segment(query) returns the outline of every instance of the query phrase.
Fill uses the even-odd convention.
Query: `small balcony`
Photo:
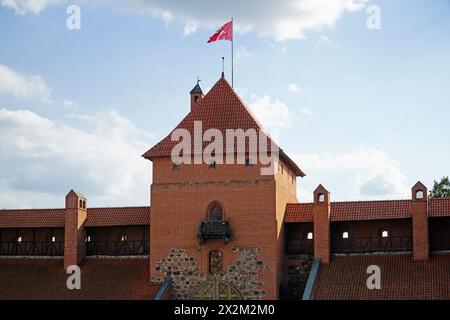
[[[229,223],[225,221],[203,221],[199,223],[199,231],[198,236],[200,243],[203,243],[210,239],[223,239],[224,242],[227,243],[231,240],[231,233]]]

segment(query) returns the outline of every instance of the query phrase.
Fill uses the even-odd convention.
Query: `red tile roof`
[[[286,208],[285,217],[285,222],[313,222],[313,203],[300,203],[298,204],[287,204]]]
[[[43,227],[64,227],[65,209],[26,209],[24,210],[0,210],[0,227],[3,228],[20,227],[24,228]]]
[[[411,218],[411,200],[387,200],[385,201],[366,201],[344,202],[331,202],[331,221],[358,221],[369,220],[392,219],[396,219]],[[286,208],[285,222],[313,222],[313,203],[300,203],[298,204],[288,204]],[[448,214],[450,215],[450,210]]]
[[[88,208],[88,218],[86,222],[86,226],[89,227],[111,226],[132,225],[150,225],[150,206],[144,207],[122,207]]]
[[[261,131],[267,136],[265,132],[249,110],[224,78],[221,78],[212,88],[195,108],[179,123],[175,129],[187,129],[193,137],[194,127],[194,121],[201,121],[203,132],[211,128],[220,130],[225,138],[227,129],[244,129],[242,130],[254,129],[259,132]],[[164,156],[170,156],[173,148],[179,142],[170,140],[172,132],[162,140],[146,152],[143,156],[148,159]],[[280,158],[288,164],[298,176],[304,176],[304,174],[298,166],[280,149]],[[230,152],[234,152],[237,150],[223,150]],[[204,147],[210,142],[204,142]],[[268,148],[270,151],[270,143],[268,143]],[[248,151],[248,143],[245,150]]]
[[[357,221],[366,220],[389,219],[396,219],[411,218],[411,200],[387,200],[385,201],[370,201],[348,202],[335,202],[331,204],[331,221]]]
[[[66,284],[68,276],[65,272],[62,259],[0,259],[0,300],[30,299],[41,300],[112,300],[116,299],[125,300],[152,300],[160,286],[149,284],[149,259],[115,259],[89,259],[81,262],[81,290],[68,290]]]
[[[0,228],[28,228],[51,227],[64,227],[65,209],[26,209],[24,210],[0,210]],[[86,224],[89,227],[111,226],[150,225],[150,206],[143,206],[141,207],[116,207],[94,208],[88,208],[87,211],[88,218]]]
[[[410,218],[412,214],[411,204],[412,200],[383,200],[379,201],[366,201],[344,202],[331,202],[331,221],[354,221],[373,220]],[[285,218],[285,222],[313,222],[313,203],[298,203],[296,204],[287,204]],[[441,217],[450,216],[450,198],[442,199],[429,199],[429,217]]]
[[[446,198],[442,199],[430,199],[429,202],[429,216],[432,217],[437,217],[450,216],[450,198]]]
[[[321,300],[331,299],[336,300],[372,300],[396,300],[403,299],[407,300],[422,299],[450,299],[450,254],[434,254],[429,261],[413,262],[410,254],[344,256],[334,257],[328,265],[321,265],[313,286],[312,299]],[[365,284],[369,276],[366,271],[369,265],[376,265],[380,267],[381,273],[381,290],[369,290]]]

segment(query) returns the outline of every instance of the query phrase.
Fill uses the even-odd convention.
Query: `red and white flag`
[[[230,21],[225,24],[218,30],[217,30],[215,34],[211,36],[207,43],[216,42],[214,41],[223,40],[228,40],[232,41],[233,39],[233,21]]]

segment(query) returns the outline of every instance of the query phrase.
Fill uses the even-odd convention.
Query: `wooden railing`
[[[149,241],[140,240],[136,241],[92,241],[86,242],[86,255],[89,256],[97,255],[120,256],[145,255],[149,255]]]
[[[412,240],[410,236],[392,236],[384,238],[380,237],[353,237],[346,239],[341,238],[332,240],[332,253],[359,253],[382,252],[391,252],[412,251]]]
[[[0,241],[0,255],[5,256],[64,256],[64,241],[54,241],[56,242],[48,241]]]

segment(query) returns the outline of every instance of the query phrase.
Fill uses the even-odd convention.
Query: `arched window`
[[[313,232],[308,232],[307,235],[307,240],[313,240]]]
[[[416,193],[416,199],[423,199],[424,197],[424,192],[422,190],[418,190]]]
[[[318,197],[318,201],[319,203],[323,203],[325,200],[325,195],[323,194],[319,194]]]
[[[346,231],[342,233],[342,238],[344,239],[348,239],[349,237],[349,232]]]
[[[381,233],[381,237],[383,238],[387,238],[389,237],[389,233],[388,230],[382,230]]]
[[[80,199],[79,202],[79,207],[82,208],[83,208],[83,200]]]
[[[210,209],[209,216],[210,221],[223,221],[223,213],[222,209],[218,204],[214,204]]]
[[[209,252],[209,272],[212,274],[218,273],[223,271],[223,253],[219,250],[214,250]]]

